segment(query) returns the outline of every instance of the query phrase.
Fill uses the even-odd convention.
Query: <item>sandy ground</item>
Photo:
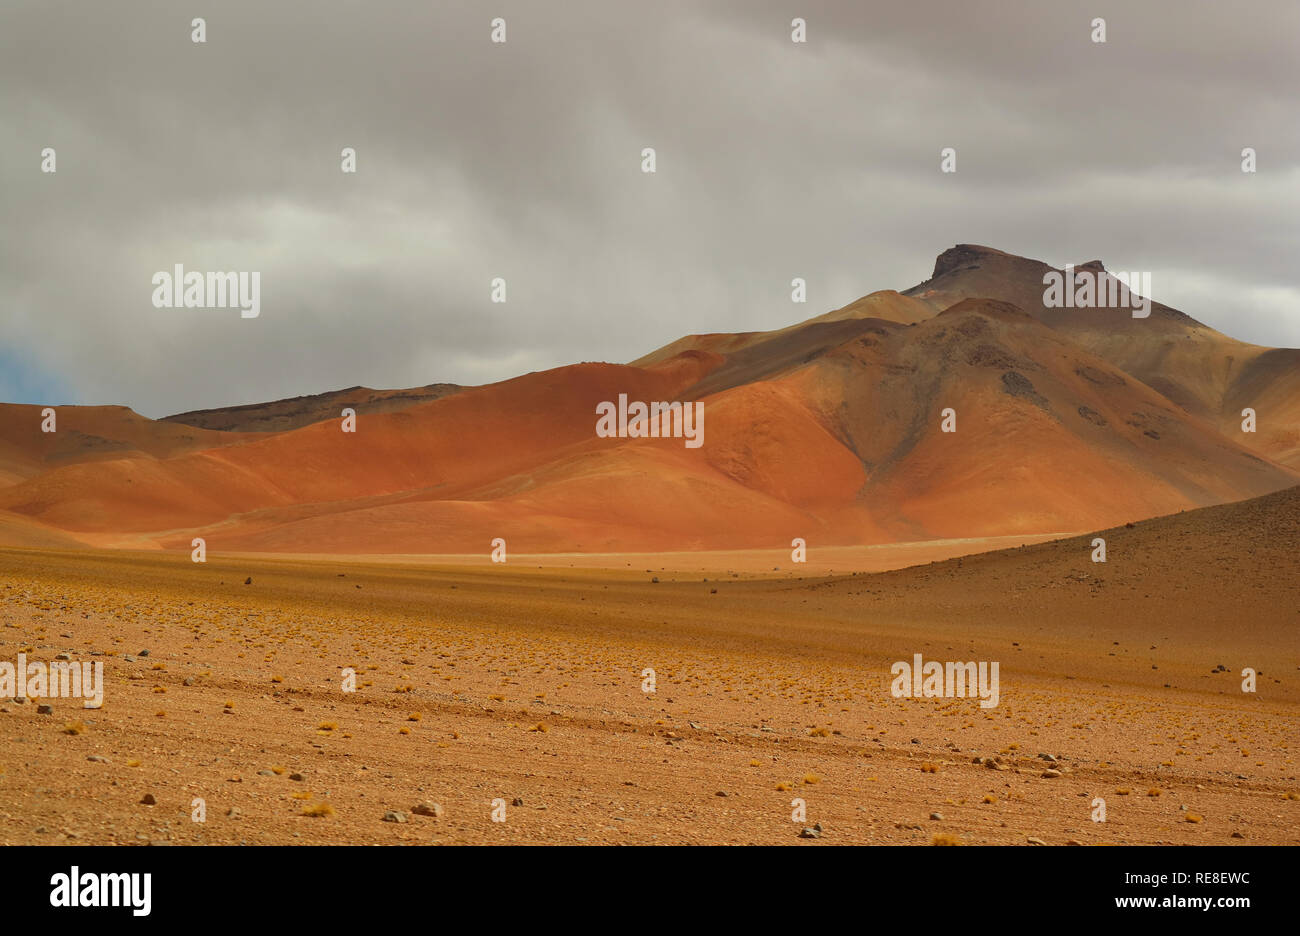
[[[33,703],[0,702],[0,840],[6,843],[902,843],[929,844],[939,835],[960,843],[1300,843],[1295,585],[1284,580],[1273,590],[1244,578],[1240,590],[1191,572],[1172,583],[1163,565],[1139,562],[1138,530],[1126,565],[1100,578],[1075,539],[887,573],[787,580],[782,575],[629,569],[538,568],[532,557],[462,566],[214,557],[198,566],[184,553],[0,551],[0,660],[72,658],[105,662],[106,693],[100,710],[63,698],[44,716]],[[983,710],[975,699],[895,699],[889,665],[918,652],[927,659],[1000,661],[1000,705]],[[1263,670],[1256,694],[1241,693],[1239,671],[1248,664]],[[358,672],[356,693],[342,692],[343,668]],[[441,817],[411,814],[422,801],[441,805]],[[1106,822],[1093,822],[1094,798],[1105,799]],[[196,797],[205,801],[205,823],[190,819]],[[655,670],[656,692],[642,691],[645,669]],[[792,821],[796,798],[806,803],[806,820]],[[493,821],[494,800],[505,801],[504,822]],[[323,803],[329,816],[303,815]],[[818,823],[820,838],[799,837]]]

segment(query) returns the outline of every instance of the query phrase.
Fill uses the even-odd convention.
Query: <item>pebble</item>
[[[1044,846],[1048,843],[1038,838],[1034,837],[1027,837],[1027,843],[1031,845]]]
[[[405,812],[397,811],[386,811],[383,817],[383,822],[404,823],[408,822],[408,817]]]
[[[929,819],[936,821],[942,821],[943,817],[941,813],[935,812],[931,812]]]
[[[156,804],[156,800],[153,794],[147,792],[138,803],[151,806]]]
[[[417,815],[438,818],[442,817],[444,813],[443,807],[439,803],[421,802],[411,808],[411,812]]]
[[[799,838],[812,839],[820,838],[821,833],[818,829],[805,827],[799,832]]]
[[[37,713],[45,715],[53,714],[53,706],[46,704],[42,704],[37,707]]]
[[[1062,775],[1060,771],[1052,769],[1049,769],[1042,772],[1041,776],[1044,778],[1057,778]]]

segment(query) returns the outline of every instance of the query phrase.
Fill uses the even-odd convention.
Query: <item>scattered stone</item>
[[[1045,841],[1035,837],[1027,837],[1027,843],[1031,845],[1042,846],[1048,845]]]
[[[66,661],[71,659],[68,653],[64,652],[56,655],[55,660]]]
[[[821,838],[821,833],[818,829],[805,827],[800,831],[799,836],[800,838],[811,839]]]
[[[296,772],[289,774],[289,779],[292,781],[296,781],[300,782],[305,780],[305,777],[301,773]]]
[[[150,655],[150,651],[147,649],[143,649],[138,652],[138,656],[143,657],[147,657]]]
[[[1080,846],[1083,844],[1079,840],[1073,839],[1069,839],[1066,843],[1067,846]]]
[[[1041,776],[1044,778],[1057,778],[1063,775],[1059,770],[1049,769],[1042,772]]]
[[[251,576],[247,577],[244,583],[246,585],[250,585],[252,584],[252,580]]]
[[[511,806],[515,807],[521,807],[525,804],[522,798],[517,797],[512,800]]]
[[[107,758],[99,755],[88,755],[87,760],[91,762],[102,763],[108,763]]]
[[[186,677],[183,681],[183,685],[188,687],[193,685],[194,681],[192,677]]]
[[[437,818],[441,818],[444,813],[443,807],[439,803],[421,802],[412,807],[411,812],[417,815]]]
[[[1055,762],[1058,760],[1055,756],[1048,753],[1040,753],[1036,756],[1039,758],[1049,762]]]
[[[929,818],[934,821],[942,821],[943,817],[941,813],[936,812],[932,812]]]
[[[129,654],[124,654],[122,658],[124,662],[128,662],[131,663],[136,662],[136,656]]]
[[[37,707],[37,713],[39,714],[48,715],[53,714],[53,707],[48,704],[42,704]]]
[[[156,805],[156,800],[153,794],[149,793],[146,793],[139,802],[142,805],[146,805],[151,806]]]
[[[261,776],[274,776],[273,771],[267,769],[263,769],[256,772]]]
[[[724,791],[717,791],[714,796],[721,797],[726,797],[730,794]]]
[[[401,823],[405,823],[409,820],[406,812],[396,811],[386,811],[382,821],[386,822]]]
[[[238,819],[241,815],[241,811],[236,806],[232,806],[228,808],[226,813],[227,817]]]

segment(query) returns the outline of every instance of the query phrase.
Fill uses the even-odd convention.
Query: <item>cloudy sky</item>
[[[483,383],[578,360],[627,361],[686,333],[770,329],[835,308],[878,288],[906,289],[930,275],[935,255],[955,243],[980,243],[1061,265],[1100,257],[1110,269],[1152,271],[1154,296],[1239,339],[1300,347],[1300,293],[1295,278],[1300,206],[1300,3],[942,0],[895,2],[557,0],[232,2],[4,0],[0,27],[0,401],[127,404],[149,416],[344,388]],[[151,275],[180,263],[188,270],[260,271],[262,314],[254,320],[220,309],[154,309]],[[808,279],[808,305],[790,304],[791,277]],[[957,173],[939,172],[941,148],[957,149]],[[357,174],[340,172],[341,148],[357,149]],[[506,278],[508,302],[490,302],[490,281]],[[505,17],[507,43],[490,42],[491,19]],[[806,18],[808,42],[791,43],[792,18]],[[657,173],[641,173],[642,148],[657,149]],[[1240,172],[1245,146],[1257,149],[1258,173]],[[192,17],[206,17],[206,44],[191,42]],[[57,173],[41,173],[42,148],[57,150]],[[1091,42],[1093,18],[1106,18],[1107,43]]]

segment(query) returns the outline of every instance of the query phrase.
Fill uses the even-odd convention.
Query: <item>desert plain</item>
[[[586,556],[315,557],[212,554],[200,565],[185,551],[0,549],[0,657],[103,661],[104,704],[91,710],[75,699],[0,702],[0,842],[7,844],[850,844],[1299,844],[1300,580],[1292,573],[1300,532],[1300,488],[1247,501],[1194,510],[1107,530],[1108,562],[1091,561],[1093,535],[834,550],[799,567],[786,551]],[[890,665],[918,652],[926,659],[1000,662],[1000,704],[984,709],[975,698],[894,698]],[[1245,667],[1258,670],[1255,692],[1241,691]],[[344,692],[344,670],[355,671],[355,692]]]

